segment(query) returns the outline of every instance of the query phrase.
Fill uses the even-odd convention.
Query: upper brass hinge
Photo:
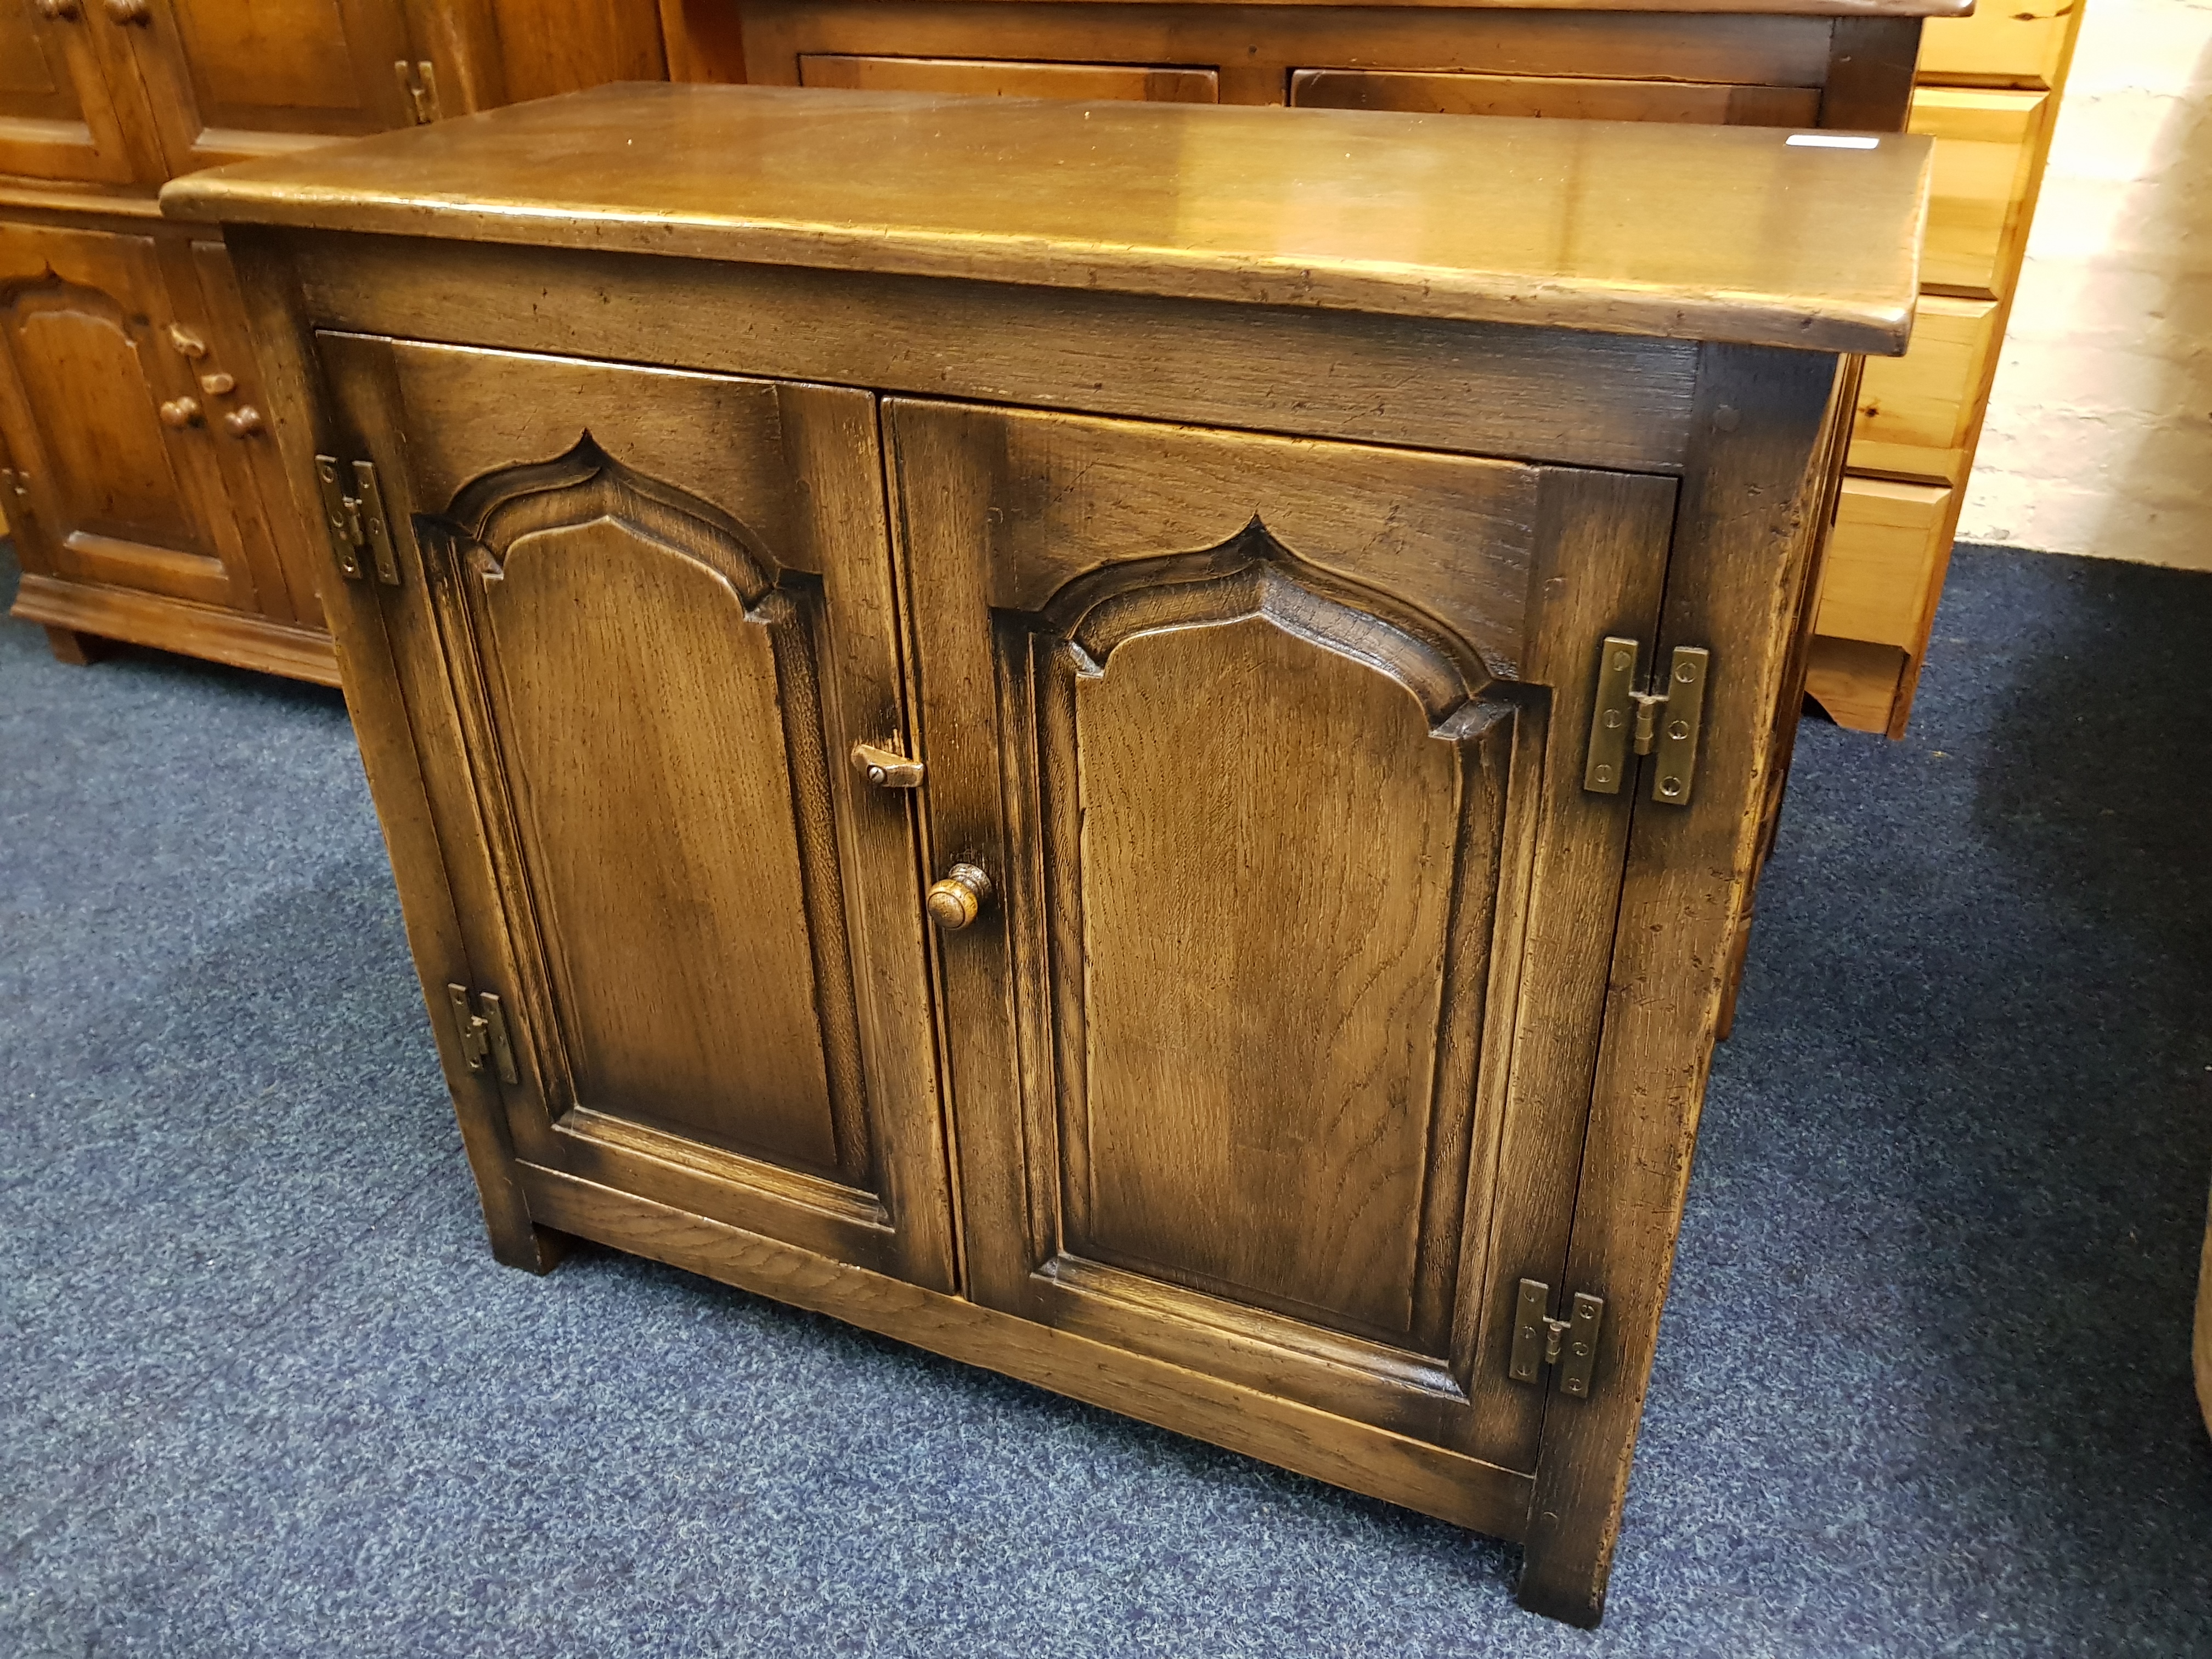
[[[1608,635],[1601,644],[1583,786],[1588,792],[1619,793],[1628,770],[1632,742],[1634,754],[1656,756],[1650,798],[1662,804],[1685,805],[1692,797],[1703,705],[1711,671],[1711,652],[1700,647],[1675,647],[1663,684],[1647,692],[1636,690],[1642,645],[1633,639]]]
[[[1536,1384],[1545,1366],[1556,1366],[1561,1392],[1580,1399],[1589,1396],[1604,1306],[1602,1298],[1579,1292],[1573,1297],[1571,1317],[1560,1320],[1549,1316],[1551,1287],[1539,1281],[1523,1279],[1519,1283],[1509,1370],[1512,1380]]]
[[[457,983],[449,983],[447,988],[464,1060],[470,1072],[482,1072],[487,1056],[491,1060],[501,1080],[512,1085],[520,1082],[513,1047],[499,997],[483,993],[476,997],[477,1008],[471,1008],[469,989]]]
[[[315,462],[327,527],[341,573],[349,580],[365,580],[373,573],[376,580],[388,586],[399,585],[399,572],[375,470],[369,461],[355,461],[349,467],[351,491],[347,490],[348,473],[336,458],[318,454]]]
[[[392,68],[403,95],[407,100],[414,125],[429,125],[441,118],[434,64],[428,59],[411,64],[404,60],[396,60]]]

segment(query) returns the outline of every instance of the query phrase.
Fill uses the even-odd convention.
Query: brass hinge
[[[500,1079],[511,1085],[520,1082],[514,1052],[500,1000],[492,994],[480,994],[475,1000],[481,1012],[471,1008],[469,991],[462,985],[449,982],[447,989],[457,1027],[462,1055],[470,1072],[482,1072],[486,1057],[491,1058]]]
[[[30,480],[28,473],[12,469],[0,468],[0,515],[19,521],[30,517]]]
[[[410,65],[406,60],[397,60],[392,67],[404,97],[407,99],[415,125],[433,124],[441,118],[434,64],[427,59]]]
[[[359,460],[351,464],[352,493],[348,493],[341,463],[334,457],[318,455],[315,459],[326,523],[341,573],[349,580],[366,580],[372,571],[376,580],[388,586],[399,585],[399,573],[375,470],[371,463]]]
[[[1663,686],[1647,692],[1635,690],[1642,646],[1636,640],[1609,635],[1601,645],[1583,786],[1589,792],[1618,794],[1629,769],[1628,753],[1656,756],[1650,797],[1662,804],[1684,805],[1691,799],[1705,695],[1711,672],[1710,651],[1699,647],[1675,647]]]
[[[1551,1288],[1542,1282],[1524,1279],[1519,1282],[1509,1376],[1515,1381],[1539,1384],[1543,1367],[1556,1366],[1561,1392],[1577,1398],[1589,1397],[1604,1306],[1602,1298],[1579,1292],[1573,1297],[1571,1318],[1561,1320],[1549,1316]]]

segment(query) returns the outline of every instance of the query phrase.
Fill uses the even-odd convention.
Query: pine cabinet
[[[228,227],[296,490],[322,505],[329,613],[437,1040],[500,1259],[543,1271],[573,1236],[636,1250],[1524,1544],[1526,1603],[1584,1624],[1600,1615],[1708,1060],[1788,729],[1776,720],[1852,404],[1853,353],[1902,349],[1930,156],[1923,138],[1824,149],[1767,131],[1564,123],[1378,125],[1366,116],[666,85],[615,88],[171,185],[165,204]]]

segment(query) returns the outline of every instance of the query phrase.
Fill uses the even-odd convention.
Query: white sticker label
[[[1877,149],[1881,141],[1878,137],[1820,133],[1791,134],[1785,142],[1788,146],[1798,147],[1869,150]]]

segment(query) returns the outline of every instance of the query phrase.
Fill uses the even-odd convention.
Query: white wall
[[[1982,444],[1959,532],[1962,539],[2212,569],[2212,0],[2085,0],[2087,8]]]

